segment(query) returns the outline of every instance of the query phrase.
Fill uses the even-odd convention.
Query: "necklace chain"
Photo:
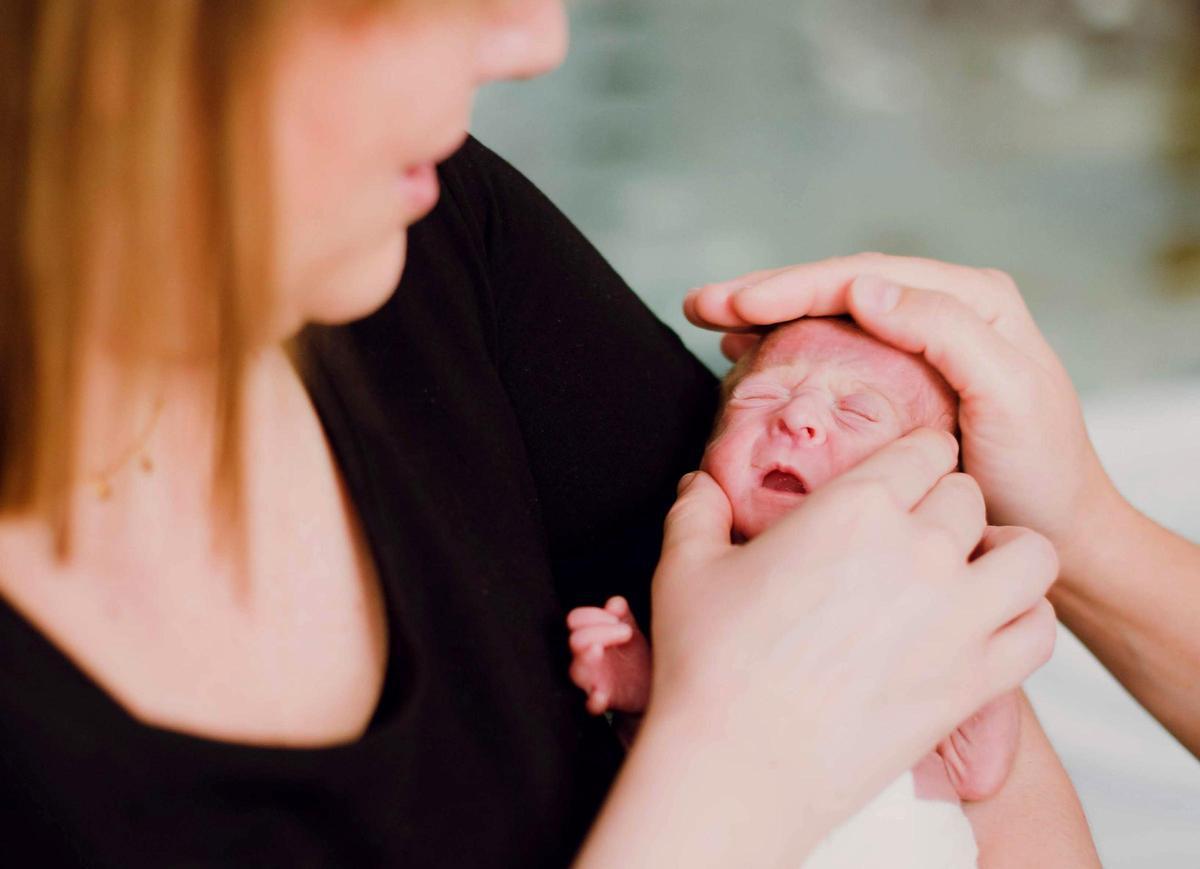
[[[164,397],[160,396],[155,401],[150,418],[132,444],[107,467],[91,475],[89,483],[99,500],[109,500],[113,493],[113,480],[136,456],[138,468],[145,474],[151,474],[155,468],[152,458],[145,450],[145,446],[155,429],[165,402]]]

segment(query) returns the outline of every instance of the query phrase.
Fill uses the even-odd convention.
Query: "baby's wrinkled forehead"
[[[769,376],[773,372],[784,372],[798,365],[818,364],[826,368],[843,367],[858,380],[865,382],[911,405],[916,416],[914,424],[955,426],[957,401],[953,392],[940,375],[920,357],[892,347],[866,334],[850,321],[840,318],[806,318],[779,326],[766,335],[748,364],[741,365],[737,379],[753,374]]]
[[[873,362],[882,365],[891,359],[908,355],[872,338],[850,323],[839,318],[807,318],[778,326],[765,336],[754,357],[753,369],[757,370],[790,364],[801,359],[818,359],[825,362],[858,361],[868,366]]]

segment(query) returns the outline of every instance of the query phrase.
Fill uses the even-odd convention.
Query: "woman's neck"
[[[70,498],[72,558],[88,559],[99,550],[110,550],[112,541],[137,542],[135,550],[142,555],[167,555],[174,546],[195,554],[211,549],[215,531],[213,495],[217,412],[217,378],[214,365],[197,362],[162,364],[134,379],[127,378],[119,361],[110,354],[94,353],[86,357],[81,394],[81,420],[75,460],[76,478]],[[257,440],[265,422],[278,416],[285,378],[296,376],[282,347],[270,347],[247,360],[243,382],[242,451],[249,471],[250,444]]]

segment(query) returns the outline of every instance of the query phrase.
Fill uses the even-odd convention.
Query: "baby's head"
[[[722,384],[722,409],[701,466],[721,485],[732,503],[734,532],[748,540],[764,530],[806,495],[892,441],[923,425],[955,432],[957,424],[957,397],[937,372],[920,357],[897,350],[865,334],[850,321],[840,318],[805,318],[776,327],[735,366]]]

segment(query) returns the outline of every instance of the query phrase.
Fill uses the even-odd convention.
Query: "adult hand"
[[[850,313],[864,330],[903,350],[924,355],[959,394],[963,465],[982,487],[992,523],[1026,525],[1048,536],[1066,563],[1088,546],[1089,532],[1120,502],[1088,439],[1075,390],[1055,354],[1042,337],[1011,278],[996,270],[971,268],[922,259],[864,254],[755,273],[692,291],[684,302],[685,315],[697,326],[739,331],[802,317]],[[722,346],[734,358],[754,341],[751,335],[729,335]]]
[[[667,520],[662,558],[653,585],[655,668],[646,727],[672,727],[706,758],[729,756],[733,779],[725,796],[742,799],[741,789],[764,790],[830,826],[847,817],[981,705],[1018,685],[1049,657],[1054,641],[1054,614],[1043,596],[1058,571],[1054,550],[1043,537],[1021,528],[987,528],[981,492],[968,475],[954,473],[958,444],[947,434],[923,428],[893,443],[816,492],[769,529],[745,545],[730,544],[731,507],[713,478],[699,472],[684,484]]]

